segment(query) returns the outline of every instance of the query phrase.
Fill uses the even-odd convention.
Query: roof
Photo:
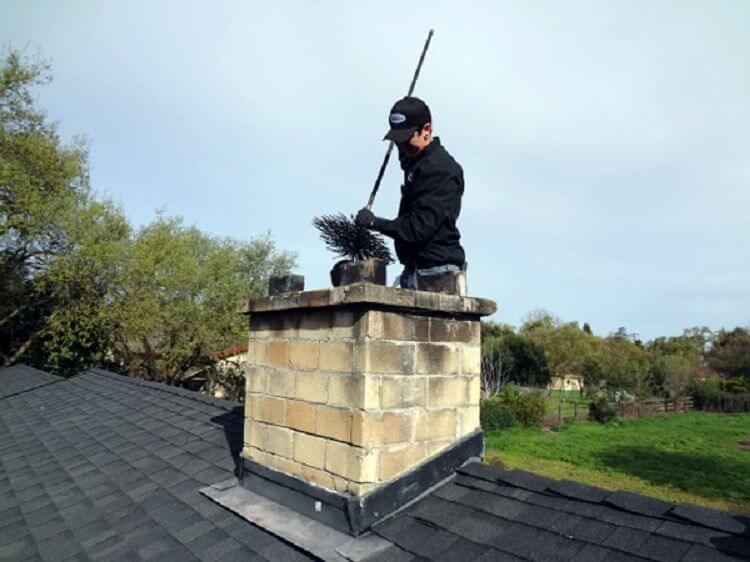
[[[455,560],[507,561],[528,560],[623,561],[640,560],[698,562],[743,559],[750,556],[750,519],[693,505],[677,505],[627,492],[613,492],[566,480],[553,480],[520,470],[499,470],[480,463],[471,463],[462,468],[453,480],[389,521],[375,527],[375,532],[394,543],[389,560],[414,560],[420,557],[442,561]]]
[[[232,477],[242,438],[242,405],[189,391],[94,370],[66,380],[21,365],[0,370],[0,559],[101,560],[308,560],[307,555],[197,493],[200,488]],[[630,493],[612,492],[569,481],[550,480],[521,470],[503,471],[476,462],[463,467],[454,479],[389,520],[377,525],[373,531],[393,544],[383,552],[367,559],[380,561],[437,560],[609,560],[706,561],[750,558],[750,521],[744,517],[691,505],[676,505]]]
[[[66,380],[21,365],[0,370],[0,560],[44,559],[49,560],[272,560],[309,560],[307,556],[273,536],[226,511],[198,493],[200,487],[232,476],[241,442],[242,414],[241,405],[162,385],[96,370]]]

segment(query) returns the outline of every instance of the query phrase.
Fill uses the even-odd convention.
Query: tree
[[[730,331],[721,330],[716,334],[714,342],[706,357],[709,366],[726,377],[741,377],[750,382],[750,329],[738,327]]]
[[[106,248],[127,236],[127,223],[118,208],[107,202],[96,202],[89,187],[87,151],[85,143],[79,139],[67,145],[60,140],[56,126],[35,103],[32,89],[50,82],[51,78],[47,63],[30,60],[17,51],[9,50],[0,70],[0,272],[2,276],[0,303],[0,350],[3,365],[23,360],[64,374],[101,356],[108,340],[102,317],[102,301],[111,283],[104,278],[115,255]]]
[[[544,351],[526,336],[516,333],[513,327],[509,325],[490,322],[482,322],[482,331],[483,376],[486,380],[484,387],[497,387],[498,383],[513,382],[521,385],[542,386],[547,384],[550,379],[550,371]]]
[[[521,328],[520,333],[526,336],[536,345],[543,349],[553,376],[558,377],[568,374],[583,375],[583,366],[587,358],[591,357],[595,350],[597,343],[597,338],[581,330],[577,322],[564,323],[558,318],[542,310],[538,310],[529,315]]]
[[[236,313],[235,306],[240,298],[261,295],[270,274],[287,274],[294,262],[294,255],[277,251],[269,236],[245,242],[209,236],[192,227],[183,226],[181,218],[160,214],[155,221],[138,231],[123,263],[124,273],[120,296],[112,305],[111,317],[116,336],[113,348],[115,360],[130,374],[175,385],[180,384],[198,369],[213,364],[212,356],[244,340],[247,330],[243,317]]]

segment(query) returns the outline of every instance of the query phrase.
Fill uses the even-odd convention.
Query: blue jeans
[[[407,266],[403,271],[396,279],[393,286],[410,289],[417,290],[419,286],[419,281],[420,277],[425,277],[455,271],[460,271],[462,268],[454,264],[448,264],[422,269],[412,269]]]

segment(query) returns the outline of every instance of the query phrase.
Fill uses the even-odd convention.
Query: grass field
[[[499,461],[507,468],[520,468],[555,478],[567,478],[610,489],[623,489],[675,502],[688,502],[750,514],[750,414],[716,414],[700,412],[691,412],[677,415],[663,415],[627,421],[618,421],[604,425],[593,422],[578,421],[567,423],[557,431],[548,431],[537,428],[518,428],[488,433],[486,437],[487,461],[491,463]]]

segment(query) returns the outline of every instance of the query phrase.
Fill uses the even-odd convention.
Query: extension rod
[[[367,210],[371,210],[376,195],[381,181],[390,158],[391,153],[394,145],[394,141],[390,141],[383,161],[381,165],[373,188],[366,206]],[[428,48],[432,37],[434,33],[434,29],[430,29],[420,57],[412,80],[407,95],[407,97],[412,95]]]

